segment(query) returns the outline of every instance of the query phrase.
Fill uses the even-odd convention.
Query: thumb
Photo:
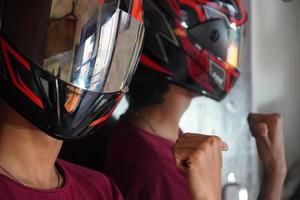
[[[258,144],[258,146],[267,145],[265,144],[270,145],[269,131],[268,127],[266,123],[260,123],[256,124],[252,124],[250,125],[252,130],[252,134]]]

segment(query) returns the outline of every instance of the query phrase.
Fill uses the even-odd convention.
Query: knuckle
[[[215,142],[219,143],[221,140],[222,139],[218,136],[213,136],[213,137],[215,141]]]
[[[193,136],[193,134],[191,133],[185,133],[184,136],[187,137]]]
[[[222,140],[217,136],[210,136],[207,140],[210,145],[214,145],[219,144],[219,142]]]
[[[213,144],[214,143],[214,139],[213,136],[208,137],[206,139],[206,143],[204,144]]]
[[[275,113],[274,116],[275,119],[278,120],[282,120],[282,118],[281,114],[277,113]]]
[[[271,118],[272,120],[273,121],[279,123],[277,122],[282,122],[283,119],[281,115],[282,114],[276,113],[274,114],[273,114]]]
[[[210,142],[206,142],[206,144],[205,142],[199,150],[202,151],[206,152],[209,151],[210,147],[211,149],[212,144]]]

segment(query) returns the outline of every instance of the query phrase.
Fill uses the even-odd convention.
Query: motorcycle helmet
[[[68,140],[79,139],[93,133],[111,114],[125,92],[137,65],[139,59],[143,38],[144,31],[141,0],[45,0],[41,1],[35,0],[0,0],[0,97],[27,120],[47,134],[58,139]]]
[[[243,41],[244,33],[244,25],[247,20],[247,15],[242,0],[144,0],[144,17],[146,30],[144,44],[144,48],[140,64],[144,67],[154,70],[169,81],[184,87],[197,93],[217,100],[222,100],[229,92],[238,78],[240,73],[238,67],[238,63]]]

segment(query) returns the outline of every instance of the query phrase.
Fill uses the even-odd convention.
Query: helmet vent
[[[213,31],[212,29],[210,36],[210,40],[213,42],[217,42],[220,38],[220,32],[218,30],[214,29]]]

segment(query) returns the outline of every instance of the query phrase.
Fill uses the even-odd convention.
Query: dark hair
[[[139,109],[140,107],[149,106],[155,105],[163,103],[165,94],[166,94],[169,89],[169,82],[163,77],[156,72],[140,64],[138,67],[136,72],[132,79],[132,81],[129,87],[129,93],[127,94],[127,98],[129,102],[129,108],[135,110]]]

